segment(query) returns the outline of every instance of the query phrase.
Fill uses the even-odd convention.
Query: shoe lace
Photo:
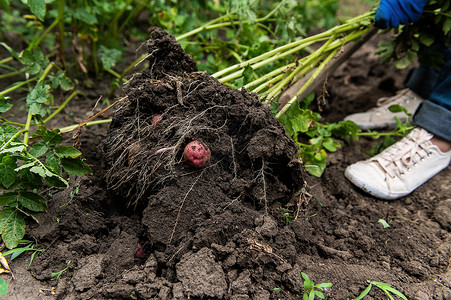
[[[385,109],[385,107],[397,104],[402,104],[408,100],[412,100],[416,97],[411,94],[409,89],[405,89],[400,91],[399,90],[398,94],[392,97],[384,97],[377,100],[377,108],[384,107]]]
[[[431,153],[426,149],[432,145],[430,141],[433,136],[430,133],[423,129],[415,128],[411,133],[379,154],[371,159],[377,161],[382,168],[389,176],[393,178],[397,176],[403,175],[406,171],[410,170],[410,167]]]

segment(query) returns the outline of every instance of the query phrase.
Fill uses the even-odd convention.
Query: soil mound
[[[270,295],[265,290],[275,286],[274,279],[264,280],[269,272],[283,273],[295,259],[293,246],[286,244],[295,234],[288,234],[278,254],[272,252],[273,237],[284,237],[271,213],[291,201],[297,201],[304,183],[302,166],[296,158],[297,147],[291,139],[284,134],[284,129],[257,97],[247,91],[231,89],[204,73],[197,71],[195,62],[182,49],[173,37],[156,27],[147,45],[150,56],[149,68],[140,74],[134,76],[125,89],[126,99],[118,107],[103,145],[106,170],[105,180],[114,206],[126,208],[131,213],[142,211],[142,218],[136,227],[145,229],[139,234],[119,231],[109,250],[80,259],[78,269],[73,276],[78,280],[74,290],[92,295],[94,288],[87,284],[86,275],[100,272],[106,280],[123,276],[124,284],[137,283],[129,292],[145,299],[157,296],[163,298],[212,297],[222,299],[237,294],[255,294],[255,299],[263,299]],[[200,140],[210,148],[212,155],[210,164],[200,169],[193,168],[183,160],[184,146],[193,140]],[[136,263],[133,273],[118,266],[116,256],[129,263],[135,258],[142,263]],[[105,297],[121,297],[122,293],[110,287],[98,292]],[[137,253],[131,252],[140,241]],[[159,121],[154,120],[160,114]]]

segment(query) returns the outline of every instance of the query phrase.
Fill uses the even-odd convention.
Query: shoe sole
[[[395,195],[386,193],[381,191],[367,183],[363,181],[362,181],[356,176],[347,168],[345,171],[345,177],[349,180],[355,185],[362,190],[371,195],[383,200],[394,200],[407,195],[410,193],[404,194],[399,194]]]

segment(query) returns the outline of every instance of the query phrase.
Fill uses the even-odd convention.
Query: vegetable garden
[[[0,293],[19,299],[368,299],[446,299],[451,297],[450,249],[451,210],[449,168],[410,195],[392,203],[379,201],[352,187],[343,176],[345,166],[379,151],[412,130],[412,124],[399,122],[396,130],[385,132],[363,132],[354,123],[341,121],[345,115],[370,108],[379,97],[390,95],[402,87],[403,79],[422,51],[451,30],[450,1],[431,0],[420,23],[377,34],[373,27],[375,1],[189,1],[40,1],[0,1],[0,224],[2,243]],[[402,111],[404,107],[392,107],[392,111]]]

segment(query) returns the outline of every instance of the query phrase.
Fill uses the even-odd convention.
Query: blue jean
[[[427,99],[420,104],[413,117],[414,124],[425,129],[435,135],[447,141],[451,142],[451,51],[448,49],[445,53],[445,63],[439,72],[429,67],[422,65],[414,70],[408,78],[406,82],[406,86],[418,94]]]

